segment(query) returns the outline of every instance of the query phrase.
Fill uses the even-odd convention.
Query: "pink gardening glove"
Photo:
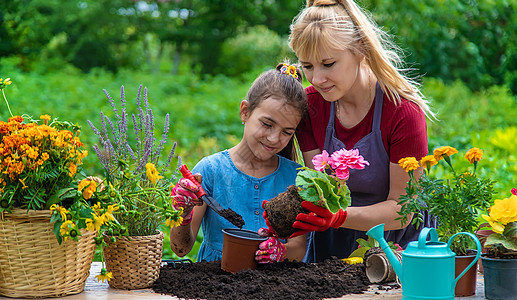
[[[300,204],[311,213],[307,214],[300,213],[296,218],[297,221],[293,223],[293,228],[301,229],[290,236],[289,239],[312,231],[324,231],[330,228],[339,228],[345,221],[347,216],[347,212],[341,209],[336,213],[334,214],[327,209],[316,205],[308,201],[304,201]]]
[[[177,210],[183,207],[184,215],[184,225],[188,224],[192,217],[192,210],[194,206],[198,206],[204,203],[197,197],[195,193],[199,192],[199,187],[190,180],[185,178],[181,178],[174,188],[171,190],[172,206]],[[195,174],[197,175],[196,179],[201,182],[202,178],[200,174]]]
[[[267,228],[260,228],[258,231],[259,235],[266,237],[270,237],[265,241],[259,244],[259,249],[255,253],[255,259],[258,263],[263,264],[274,262],[282,262],[286,257],[286,248],[284,244],[280,242],[280,241],[272,231]]]

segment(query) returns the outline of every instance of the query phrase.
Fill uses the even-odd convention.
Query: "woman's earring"
[[[244,123],[246,122],[242,121],[242,125],[246,124]]]

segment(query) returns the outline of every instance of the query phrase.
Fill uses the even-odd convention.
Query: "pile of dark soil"
[[[158,293],[189,299],[230,299],[234,300],[243,299],[311,299],[334,298],[340,297],[346,294],[360,294],[368,289],[369,282],[363,264],[349,265],[338,259],[330,259],[323,262],[310,264],[298,262],[287,262],[261,265],[255,270],[246,270],[231,274],[220,269],[221,261],[178,264],[169,264],[162,266],[159,277],[153,285],[153,290]]]

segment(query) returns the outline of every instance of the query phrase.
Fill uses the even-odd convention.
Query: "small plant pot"
[[[271,199],[264,205],[264,208],[267,213],[270,226],[280,238],[287,238],[297,230],[291,226],[296,220],[296,216],[300,213],[308,213],[308,211],[302,207],[301,203],[304,199],[299,195],[297,186],[292,185],[288,187],[286,191]]]
[[[477,271],[477,261],[458,281],[455,287],[455,297],[462,297],[475,295],[476,291]],[[473,255],[459,256],[455,256],[455,278],[463,272],[476,257],[476,251],[473,250],[474,254]]]
[[[484,293],[486,299],[496,299],[501,300],[510,299],[517,300],[517,259],[496,259],[483,256],[481,256],[484,273]]]
[[[255,253],[259,246],[259,244],[267,239],[266,237],[262,237],[256,232],[244,229],[230,228],[222,229],[223,235],[223,248],[221,265],[221,269],[228,272],[235,273],[239,271],[249,269],[253,270],[257,268],[257,263],[255,260]]]
[[[395,272],[393,267],[386,256],[386,254],[382,252],[383,253],[376,253],[368,256],[365,263],[366,269],[366,274],[371,283],[383,283],[392,282],[396,280],[397,276]],[[393,252],[400,263],[402,259],[401,251]]]

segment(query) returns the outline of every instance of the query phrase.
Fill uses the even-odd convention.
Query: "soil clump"
[[[309,213],[309,211],[303,208],[301,204],[304,199],[298,194],[298,188],[294,185],[288,186],[286,191],[281,193],[264,204],[264,208],[267,213],[269,223],[274,231],[275,231],[280,238],[287,238],[297,230],[291,226],[296,220],[296,216],[300,213]]]
[[[312,299],[335,298],[348,294],[361,294],[368,289],[370,282],[366,276],[364,264],[349,265],[336,258],[332,258],[320,263],[285,262],[261,265],[255,270],[247,270],[238,272],[234,274],[221,270],[221,261],[208,262],[204,261],[195,263],[168,264],[161,267],[160,275],[153,285],[153,290],[157,293],[166,294],[186,299],[230,299],[234,300],[247,299]]]
[[[227,208],[229,209],[223,209],[218,211],[218,214],[225,218],[227,220],[234,225],[239,228],[242,229],[242,228],[245,223],[241,215],[237,214],[236,212],[231,209]]]

